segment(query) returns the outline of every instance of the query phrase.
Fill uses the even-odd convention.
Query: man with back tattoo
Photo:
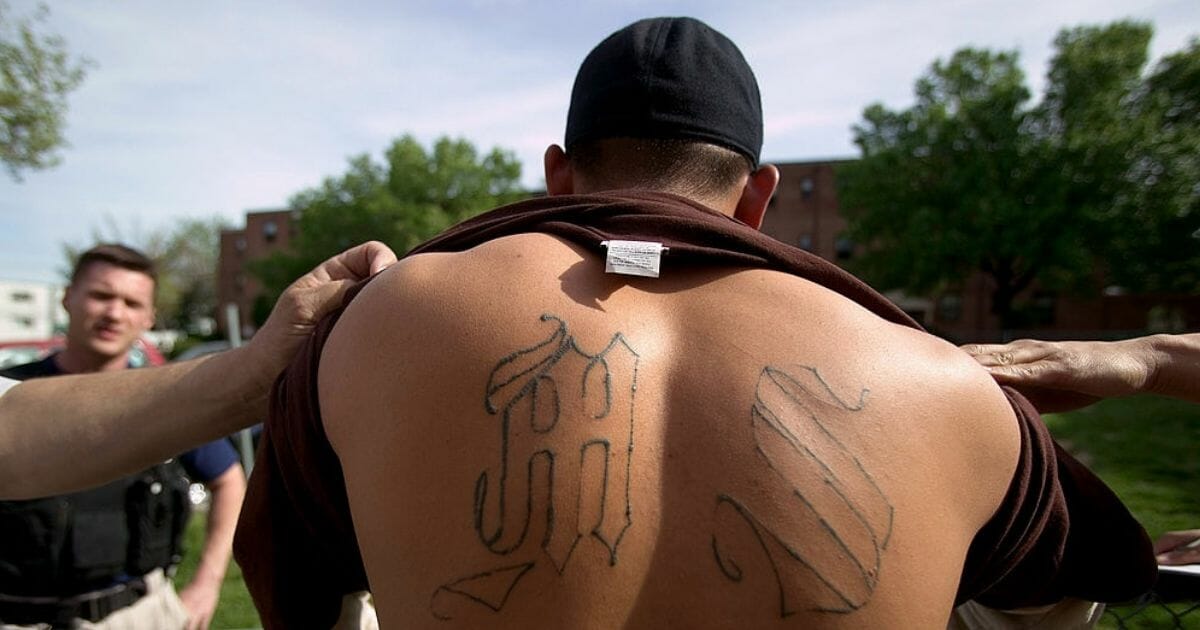
[[[496,210],[448,230],[361,288],[345,309],[326,320],[279,383],[238,538],[237,554],[267,627],[328,626],[341,594],[370,586],[384,627],[491,628],[800,628],[947,627],[953,606],[971,599],[996,608],[1048,606],[1073,598],[1113,600],[1136,596],[1154,579],[1153,558],[1145,534],[1103,484],[1055,446],[1032,408],[954,347],[922,331],[898,308],[838,268],[757,232],[779,178],[777,168],[760,162],[762,114],[755,76],[733,42],[695,19],[663,18],[636,22],[603,40],[582,63],[573,89],[564,144],[545,151],[546,196]]]

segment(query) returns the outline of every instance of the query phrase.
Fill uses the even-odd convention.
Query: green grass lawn
[[[1073,413],[1047,417],[1047,422],[1057,439],[1101,477],[1121,498],[1153,538],[1172,530],[1200,528],[1200,405],[1144,396],[1128,399],[1107,401]],[[1124,622],[1127,628],[1173,628],[1169,615],[1163,611],[1149,611]],[[1186,617],[1186,622],[1200,629],[1200,611]],[[1110,616],[1106,616],[1099,627],[1116,628],[1116,621]],[[1127,608],[1114,611],[1124,616],[1132,610]],[[1187,607],[1175,605],[1176,610]]]
[[[1077,412],[1047,417],[1047,423],[1060,442],[1088,465],[1114,489],[1154,539],[1167,530],[1200,528],[1200,406],[1152,397],[1106,401]],[[259,627],[260,623],[236,565],[232,563],[226,577],[221,599],[212,628],[222,630]],[[183,585],[194,571],[203,538],[204,513],[193,516],[188,533],[188,554],[180,568],[176,583]],[[1130,627],[1151,628],[1169,627],[1164,615],[1146,614],[1127,622]],[[1199,613],[1188,618],[1200,627]],[[1115,627],[1107,617],[1100,627]]]
[[[1167,530],[1200,528],[1200,405],[1145,396],[1128,399],[1106,401],[1073,413],[1047,417],[1047,422],[1056,438],[1109,484],[1154,538]]]

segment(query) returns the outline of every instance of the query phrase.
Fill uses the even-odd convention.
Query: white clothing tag
[[[664,248],[662,243],[656,242],[614,240],[602,242],[607,248],[605,272],[655,278],[659,277],[661,258]]]

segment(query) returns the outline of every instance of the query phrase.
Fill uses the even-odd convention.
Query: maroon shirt
[[[341,468],[324,432],[316,391],[320,351],[341,314],[341,308],[324,319],[274,387],[269,415],[235,539],[235,554],[266,628],[331,626],[338,616],[342,594],[369,589],[353,528]],[[1107,486],[1054,442],[1033,407],[1015,390],[1004,388],[1020,426],[1021,446],[1017,468],[1002,506],[975,538],[967,556],[956,603],[972,599],[993,607],[1008,608],[1050,603],[1067,596],[1100,601],[1118,601],[1136,597],[1154,585],[1156,566],[1149,537]],[[851,275],[819,257],[781,243],[736,220],[679,196],[641,191],[624,191],[612,194],[542,197],[506,206],[459,224],[409,253],[462,251],[502,236],[534,232],[556,235],[602,255],[602,240],[652,240],[671,248],[662,261],[663,270],[718,265],[764,268],[799,276],[847,297],[886,320],[919,329],[918,325],[894,304]],[[364,282],[346,297],[348,305]]]

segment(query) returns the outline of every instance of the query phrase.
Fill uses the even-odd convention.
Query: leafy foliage
[[[53,152],[65,144],[64,132],[67,96],[82,83],[89,61],[71,58],[61,37],[39,33],[36,26],[48,16],[48,9],[42,4],[32,17],[13,19],[5,2],[0,2],[0,159],[13,179],[19,181],[23,170],[38,170],[56,165],[61,159]]]
[[[399,253],[408,250],[454,224],[489,209],[527,196],[519,187],[520,165],[513,154],[497,148],[482,156],[468,140],[441,138],[428,150],[408,134],[394,142],[384,153],[384,163],[378,163],[365,154],[350,159],[348,171],[341,176],[327,178],[320,186],[300,192],[291,199],[291,207],[300,211],[298,236],[289,252],[277,253],[255,262],[252,268],[264,284],[270,305],[289,283],[325,259],[349,247],[367,240],[382,240]]]
[[[220,231],[227,226],[222,218],[186,219],[176,224],[159,248],[155,257],[159,270],[158,309],[162,327],[189,330],[200,320],[216,316],[217,307],[216,280]]]
[[[1144,83],[1141,96],[1149,133],[1144,138],[1129,176],[1133,185],[1129,194],[1121,199],[1120,215],[1126,220],[1125,229],[1136,231],[1137,238],[1115,239],[1112,260],[1120,262],[1107,267],[1113,280],[1122,285],[1195,294],[1200,288],[1200,39],[1193,39],[1187,48],[1160,61]]]
[[[1057,290],[1082,290],[1113,283],[1141,290],[1194,290],[1200,286],[1200,259],[1193,234],[1200,226],[1200,171],[1197,167],[1200,49],[1197,45],[1163,60],[1149,77],[1142,77],[1152,28],[1134,22],[1119,22],[1108,26],[1067,29],[1057,36],[1044,99],[1034,107],[1015,53],[963,48],[946,61],[938,61],[916,83],[916,105],[893,112],[878,103],[868,107],[853,131],[863,159],[843,165],[838,174],[850,238],[867,246],[854,269],[883,288],[900,288],[917,293],[936,292],[980,270],[994,281],[992,311],[1007,325],[1014,323],[1014,298],[1034,283]]]

